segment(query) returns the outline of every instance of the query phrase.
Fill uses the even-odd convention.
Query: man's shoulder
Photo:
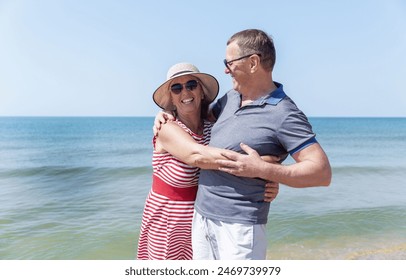
[[[283,99],[281,99],[279,103],[278,103],[276,107],[280,107],[279,108],[282,112],[284,111],[289,112],[296,111],[300,111],[300,110],[294,101],[287,95],[285,95]]]
[[[227,93],[226,91],[222,97],[220,97],[220,99],[229,98],[233,98],[234,96],[234,98],[240,94],[236,91],[237,90],[231,89],[227,91]]]

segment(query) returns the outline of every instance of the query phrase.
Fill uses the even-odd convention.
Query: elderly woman
[[[153,180],[152,187],[147,198],[142,219],[137,258],[142,259],[168,259],[177,260],[192,259],[191,227],[200,168],[209,169],[215,169],[219,167],[215,160],[224,158],[220,153],[224,150],[208,146],[212,124],[207,119],[208,106],[217,96],[219,89],[218,81],[211,75],[199,72],[198,68],[191,64],[185,63],[180,63],[171,67],[167,74],[167,80],[153,93],[153,99],[157,105],[167,111],[172,111],[175,116],[175,120],[162,125],[158,135],[153,137]],[[277,184],[274,184],[267,189],[273,199],[277,193]]]

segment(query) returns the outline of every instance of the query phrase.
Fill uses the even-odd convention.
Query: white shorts
[[[207,218],[194,211],[192,230],[192,237],[193,259],[198,260],[262,260],[266,259],[267,238],[266,237],[266,224],[256,224],[252,225],[248,224],[228,223]]]

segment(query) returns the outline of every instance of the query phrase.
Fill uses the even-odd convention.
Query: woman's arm
[[[169,121],[168,123],[162,124],[157,139],[156,147],[157,151],[166,151],[187,164],[204,169],[218,169],[219,165],[215,161],[219,159],[226,159],[220,153],[225,150],[208,146],[205,146],[198,143],[182,128],[174,122]],[[239,154],[233,151],[229,151],[232,153]]]
[[[227,151],[228,155],[239,155],[239,153],[229,150],[221,149],[202,145],[197,143],[193,138],[174,122],[169,121],[168,123],[162,124],[159,136],[157,136],[156,149],[161,152],[165,151],[189,165],[205,169],[219,169],[220,165],[216,161],[220,159],[227,159],[222,154],[222,152]],[[265,183],[264,201],[269,202],[273,201],[278,194],[279,188],[279,183],[271,182]],[[274,163],[279,161],[279,157],[267,156],[262,158],[268,162],[272,162]]]

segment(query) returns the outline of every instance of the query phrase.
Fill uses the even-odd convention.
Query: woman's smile
[[[193,96],[192,98],[185,99],[181,101],[183,104],[189,104],[193,102],[194,100]]]

